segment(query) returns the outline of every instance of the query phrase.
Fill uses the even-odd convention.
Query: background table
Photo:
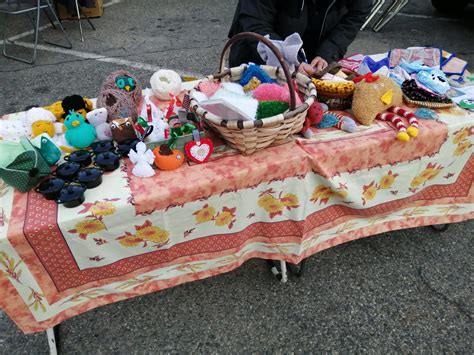
[[[104,182],[99,188],[86,192],[86,204],[74,209],[65,209],[33,192],[23,195],[2,184],[0,206],[0,305],[25,333],[45,330],[66,319],[98,306],[230,271],[252,257],[297,262],[321,250],[352,240],[396,229],[466,220],[474,217],[473,171],[474,115],[458,109],[440,111],[440,122],[422,121],[420,136],[406,143],[395,140],[395,131],[384,123],[362,128],[352,135],[335,129],[321,131],[311,140],[299,139],[244,157],[231,151],[221,151],[208,164],[187,166],[173,172],[158,172],[154,178],[142,179],[131,176],[130,162],[125,161],[119,170],[104,176]],[[21,114],[3,117],[8,120],[18,118]]]

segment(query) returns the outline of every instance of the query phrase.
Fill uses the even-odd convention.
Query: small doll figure
[[[142,142],[138,142],[136,146],[136,152],[132,149],[129,154],[129,157],[132,163],[136,164],[135,165],[132,171],[132,174],[138,177],[150,177],[156,174],[151,165],[154,161],[155,157],[152,151],[146,148],[146,144]]]

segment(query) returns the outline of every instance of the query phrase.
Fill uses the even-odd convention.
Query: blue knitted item
[[[418,108],[414,113],[417,118],[421,119],[425,119],[429,120],[436,119],[438,118],[438,114],[434,111],[428,108]]]
[[[276,81],[272,79],[271,79],[266,72],[257,65],[252,63],[250,63],[246,71],[244,73],[240,81],[240,85],[243,86],[247,85],[250,80],[254,77],[255,77],[262,83],[273,83]]]
[[[339,119],[334,115],[330,113],[325,113],[322,120],[317,126],[317,128],[327,128],[334,127],[339,121]]]

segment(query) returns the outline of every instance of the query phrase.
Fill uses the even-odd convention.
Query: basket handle
[[[294,87],[291,78],[290,72],[288,67],[281,53],[278,49],[270,40],[263,36],[256,33],[250,32],[242,32],[230,38],[225,45],[220,58],[220,69],[219,73],[223,74],[225,69],[225,65],[228,61],[230,52],[230,49],[234,43],[246,39],[253,39],[263,43],[273,52],[280,63],[285,75],[286,81],[288,85],[290,96],[290,110],[293,111],[296,106],[296,95]]]

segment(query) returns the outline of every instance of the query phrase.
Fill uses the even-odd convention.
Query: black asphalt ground
[[[255,260],[228,274],[99,308],[64,322],[60,329],[60,349],[65,353],[195,353],[288,352],[455,353],[473,353],[473,234],[474,222],[454,224],[443,234],[426,227],[383,234],[336,247],[309,258],[306,275],[300,279],[294,278],[287,284],[280,284],[269,274],[264,261]],[[236,1],[203,0],[199,1],[131,0],[114,0],[102,18],[93,20],[97,28],[95,33],[84,23],[86,41],[81,44],[76,22],[66,24],[74,45],[74,52],[58,51],[48,46],[39,50],[37,64],[33,67],[8,60],[0,55],[0,114],[18,111],[30,105],[50,103],[69,94],[79,93],[87,97],[96,97],[102,78],[117,68],[131,69],[145,85],[156,68],[163,67],[189,73],[211,73],[216,71],[218,57],[226,36]],[[435,11],[428,1],[414,1],[381,32],[363,31],[350,49],[350,53],[374,53],[416,45],[441,46],[474,64],[474,6],[467,8],[460,18],[450,18]],[[7,316],[0,311],[0,354],[47,353],[48,347],[45,334],[23,335]],[[27,21],[13,20],[9,31],[19,33],[29,29]],[[24,45],[32,38],[22,37],[18,40]],[[49,28],[44,35],[57,36]],[[28,54],[23,46],[18,53]]]

